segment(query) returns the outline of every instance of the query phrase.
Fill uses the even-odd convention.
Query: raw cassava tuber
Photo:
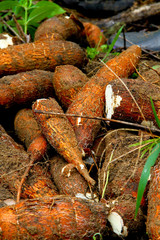
[[[148,202],[147,222],[147,232],[149,236],[149,238],[155,240],[160,239],[160,166],[159,161],[152,170],[151,179],[150,186],[149,184]]]
[[[117,78],[117,76],[122,78],[128,76],[134,72],[135,68],[139,61],[141,54],[141,50],[139,46],[133,45],[123,52],[118,56],[108,61],[106,65],[101,68],[81,89],[72,103],[67,110],[67,114],[71,114],[88,116],[95,117],[102,117],[103,115],[104,107],[105,89],[107,85],[112,80]],[[100,128],[100,121],[95,120],[91,119],[87,119],[81,118],[81,122],[80,120],[74,117],[68,117],[68,118],[72,125],[74,129],[79,145],[84,149],[91,145]],[[108,70],[107,66],[110,68]]]
[[[42,23],[40,25],[37,29],[35,33],[35,36],[34,41],[46,39],[59,40],[72,40],[72,41],[80,39],[83,28],[84,28],[82,23],[77,19],[73,18],[73,14],[69,17],[64,15],[56,16],[46,20]]]
[[[58,196],[51,198],[47,198],[22,201],[15,205],[14,206],[4,207],[0,209],[0,216],[1,238],[2,240],[7,239],[38,239],[62,239],[66,240],[81,239],[92,239],[93,235],[97,232],[103,234],[106,230],[107,219],[108,213],[108,209],[105,204],[92,202],[72,197],[66,196]]]
[[[68,107],[72,102],[79,91],[89,79],[87,77],[81,70],[76,67],[72,65],[62,65],[56,67],[53,77],[53,86],[55,90],[56,95],[64,108],[67,109]]]
[[[36,111],[40,110],[38,111],[48,112],[48,111],[56,113],[63,113],[63,111],[55,99],[51,98],[49,99],[39,99],[32,105],[32,109],[35,116],[44,135],[48,141],[56,150],[61,156],[63,156],[66,161],[72,164],[89,183],[93,185],[95,184],[95,181],[90,177],[87,169],[82,159],[82,153],[79,148],[78,145],[76,137],[73,129],[67,118],[68,117],[62,116],[45,114],[36,112]]]
[[[43,157],[47,150],[47,142],[45,138],[42,134],[40,129],[35,118],[34,117],[31,109],[21,109],[16,115],[14,122],[14,126],[15,132],[20,140],[24,143],[28,151],[32,156],[35,160],[39,160]]]
[[[28,167],[30,163],[30,159],[29,154],[25,151],[23,147],[15,142],[5,131],[1,125],[0,127],[0,183],[7,185],[9,189],[10,189],[14,196],[17,196],[17,192],[19,188],[21,181],[25,171]],[[39,165],[37,165],[32,167],[32,174],[28,176],[28,177],[24,183],[22,188],[22,192],[21,196],[26,198],[32,198],[46,196],[55,196],[58,192],[51,179],[47,173],[47,169]]]
[[[52,177],[61,195],[62,194],[73,196],[77,196],[75,195],[80,194],[84,196],[85,197],[87,192],[88,186],[87,182],[86,181],[75,168],[67,175],[65,175],[65,167],[66,169],[68,164],[61,156],[57,155],[53,157],[50,160],[51,169],[50,169]]]
[[[98,47],[98,48],[102,45],[106,43],[107,40],[103,33],[99,27],[89,22],[83,22],[84,30],[83,34],[84,33],[90,46],[91,47],[93,48]]]
[[[121,79],[125,85],[125,87],[118,79],[111,81],[108,86],[107,84],[105,96],[106,100],[106,117],[116,119],[122,120],[130,122],[143,124],[149,127],[157,126],[151,105],[150,97],[152,99],[158,116],[160,116],[160,99],[159,88],[155,85],[138,78],[139,79]],[[118,100],[119,104],[116,105],[116,99]]]
[[[65,41],[51,41],[47,40],[45,41],[37,41],[32,43],[28,43],[12,46],[5,49],[0,49],[0,55],[2,56],[0,60],[0,75],[4,75],[11,74],[38,69],[50,71],[54,71],[55,67],[61,65],[69,64],[74,65],[80,67],[86,63],[86,57],[84,52],[81,47],[77,44],[73,42]]]
[[[25,180],[22,186],[21,192],[20,193],[17,197],[18,203],[20,199],[20,197],[24,199],[31,199],[47,197],[52,197],[59,194],[59,192],[57,188],[53,182],[50,173],[45,165],[36,164],[32,166],[30,171],[29,174]]]
[[[54,91],[53,88],[52,81],[53,73],[52,73],[48,71],[38,70],[34,70],[32,71],[31,71],[20,73],[10,76],[5,76],[0,79],[0,106],[2,106],[6,108],[13,106],[13,105],[28,104],[37,99],[37,98],[44,97],[53,96]]]

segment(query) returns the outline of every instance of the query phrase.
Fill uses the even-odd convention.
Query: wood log
[[[151,4],[134,7],[120,13],[109,18],[103,19],[96,21],[94,19],[93,23],[105,30],[108,28],[108,33],[111,34],[116,33],[114,32],[111,33],[111,29],[110,28],[117,25],[118,29],[119,28],[119,24],[117,23],[125,24],[123,23],[127,24],[142,20],[146,19],[149,17],[158,15],[160,12],[160,4],[159,2],[155,3],[157,2]]]

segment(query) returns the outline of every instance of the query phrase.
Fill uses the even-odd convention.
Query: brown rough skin
[[[6,108],[8,108],[14,105],[17,105],[30,103],[38,98],[43,97],[53,96],[54,91],[53,88],[52,81],[53,73],[47,71],[39,70],[35,70],[31,71],[20,73],[10,76],[5,76],[0,79],[0,106],[2,106]]]
[[[25,151],[23,147],[15,142],[12,137],[8,135],[2,126],[0,124],[0,183],[3,183],[7,185],[14,195],[16,195],[17,191],[21,178],[21,177],[24,172],[25,168],[29,162],[29,154]]]
[[[19,111],[17,113],[14,120],[14,129],[16,134],[21,141],[22,142],[25,144],[26,148],[28,148],[30,144],[31,144],[33,140],[41,134],[41,131],[37,123],[36,119],[35,119],[31,109],[25,108],[26,109],[22,109]]]
[[[21,240],[28,239],[32,239],[36,240],[40,239],[53,239],[57,240],[59,239],[70,240],[91,239],[96,232],[103,233],[105,230],[107,222],[108,208],[104,204],[100,203],[89,202],[81,199],[71,197],[57,196],[58,197],[49,198],[37,199],[22,201],[15,205],[7,207],[0,208],[0,216],[1,238],[2,240],[6,239],[10,240],[21,239]]]
[[[86,36],[88,42],[90,46],[90,47],[94,48],[95,47],[99,47],[104,44],[105,44],[107,40],[106,38],[99,27],[89,22],[85,22],[83,23],[84,29],[84,33]]]
[[[85,115],[93,117],[102,117],[104,109],[104,98],[105,88],[108,83],[113,79],[118,78],[109,70],[108,70],[106,66],[103,66],[84,86],[77,95],[75,99],[69,107],[67,111],[70,114]],[[119,77],[123,78],[132,74],[135,70],[133,63],[135,66],[138,64],[141,54],[141,50],[139,46],[133,45],[123,52],[118,56],[108,61],[107,64]],[[91,145],[100,128],[100,121],[81,118],[81,124],[77,124],[77,118],[73,117],[68,117],[68,118],[72,125],[74,129],[79,145],[84,149]]]
[[[93,185],[95,184],[95,181],[90,177],[87,169],[82,159],[82,153],[79,148],[78,145],[76,137],[72,127],[68,120],[65,116],[52,115],[39,113],[36,113],[35,110],[40,110],[45,112],[49,111],[55,113],[60,113],[64,114],[62,109],[56,101],[55,99],[51,98],[49,99],[40,99],[35,102],[32,106],[32,109],[35,116],[44,135],[48,141],[65,160],[70,163],[74,165],[73,166],[77,168],[77,169],[87,181]]]
[[[87,77],[81,70],[76,67],[72,65],[62,65],[56,67],[53,77],[53,86],[55,90],[56,95],[64,108],[67,109],[72,102],[79,91],[89,79]]]
[[[154,168],[153,168],[151,176],[151,180],[149,188],[148,199],[148,205],[147,222],[147,232],[151,240],[156,240],[160,239],[160,163],[158,162]]]
[[[48,147],[47,141],[44,136],[43,136],[35,118],[34,117],[34,116],[31,109],[24,108],[26,109],[22,109],[16,114],[14,122],[14,126],[15,132],[20,140],[24,143],[27,149],[27,150],[32,156],[35,160],[39,160],[44,156],[47,151],[47,145]]]
[[[51,178],[51,175],[49,171],[43,166],[35,164],[31,169],[29,175],[30,176],[26,178],[22,186],[22,189],[20,197],[26,199],[31,199],[47,197],[52,197],[59,194],[59,192],[57,188],[53,182]]]
[[[77,39],[78,40],[81,34],[81,33],[83,26],[82,24],[80,25],[75,22],[72,18],[64,15],[60,15],[62,16],[55,16],[51,18],[46,20],[42,23],[40,25],[37,29],[35,33],[35,37],[34,39],[35,41],[48,38],[51,38],[55,40],[66,40],[70,39],[75,40]]]
[[[85,180],[75,168],[71,170],[68,175],[65,175],[65,167],[66,169],[68,164],[61,156],[57,155],[50,159],[51,168],[50,171],[53,179],[61,195],[62,194],[73,196],[76,196],[76,194],[80,193],[84,195],[85,197],[88,187],[88,185],[86,181]]]
[[[5,131],[1,125],[0,127],[0,183],[7,185],[10,190],[11,190],[14,196],[18,195],[17,194],[17,188],[18,190],[23,175],[25,170],[28,166],[30,162],[29,154],[25,151],[23,147],[15,142]],[[47,173],[46,172],[45,168],[39,165],[34,165],[36,166],[32,166],[32,171],[31,169],[32,174],[28,176],[28,177],[24,183],[22,188],[22,192],[21,196],[27,198],[43,197],[44,195],[51,196],[57,195],[58,192],[51,179]]]
[[[86,62],[85,52],[81,49],[79,45],[73,42],[65,41],[51,41],[47,40],[45,41],[37,41],[33,43],[26,43],[9,47],[5,49],[0,49],[0,56],[1,54],[0,63],[0,75],[12,74],[25,71],[29,71],[35,69],[39,69],[43,70],[54,71],[55,67],[59,65],[63,65],[68,64],[74,65],[80,67]]]
[[[160,97],[159,88],[155,85],[145,81],[139,78],[135,79],[122,79],[125,85],[127,86],[138,105],[141,110],[141,113],[130,94],[124,86],[120,81],[116,79],[110,82],[113,91],[115,96],[117,95],[121,97],[122,99],[119,106],[115,107],[114,112],[112,116],[113,119],[116,119],[141,124],[144,120],[147,121],[152,126],[151,124],[154,124],[154,126],[157,126],[156,122],[151,105],[150,97],[151,97],[155,106],[156,111],[159,116],[160,112]],[[106,94],[106,98],[108,97]]]

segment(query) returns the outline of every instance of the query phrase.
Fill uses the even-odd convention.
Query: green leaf
[[[25,8],[29,9],[33,4],[32,5],[32,0],[21,0],[19,1],[20,7],[21,5],[24,9]]]
[[[138,188],[137,202],[136,202],[135,219],[138,213],[138,210],[140,206],[141,202],[144,192],[145,188],[147,184],[150,173],[151,167],[155,165],[156,159],[157,159],[160,152],[160,143],[157,143],[155,147],[153,149],[151,153],[147,159],[147,160],[143,169],[140,180]]]
[[[159,128],[160,128],[160,121],[157,115],[154,105],[152,98],[150,98],[152,108],[155,119]]]
[[[35,7],[31,12],[28,18],[28,21],[27,22],[31,24],[32,23],[39,22],[45,19],[46,18],[50,18],[52,16],[64,13],[66,11],[61,8],[61,7],[56,4],[52,2],[45,1],[42,1],[38,2],[35,6]]]
[[[0,11],[11,9],[12,9],[17,6],[19,6],[19,2],[17,1],[2,1],[4,2],[0,2]]]
[[[102,52],[106,52],[108,48],[108,45],[106,44],[103,45],[102,46],[101,44],[100,49]]]
[[[89,57],[92,61],[96,56],[97,54],[98,56],[99,52],[96,48],[92,48],[88,47],[86,49],[87,53],[87,57]]]

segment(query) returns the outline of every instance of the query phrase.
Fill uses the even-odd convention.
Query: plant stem
[[[25,12],[25,17],[24,22],[25,20],[24,25],[24,32],[27,36],[27,22],[28,14],[28,10],[27,12],[28,8],[26,7],[24,8]]]

